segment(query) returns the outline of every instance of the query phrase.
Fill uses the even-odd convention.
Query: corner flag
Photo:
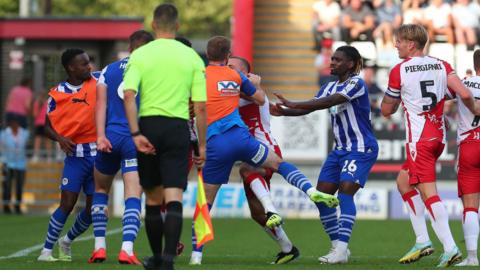
[[[196,205],[193,219],[194,221],[194,233],[197,240],[196,243],[197,248],[198,248],[214,238],[213,228],[212,225],[205,193],[202,174],[202,170],[198,170],[198,181],[197,188]]]

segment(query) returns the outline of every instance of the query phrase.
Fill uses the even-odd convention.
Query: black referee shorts
[[[140,183],[143,188],[148,190],[157,186],[181,188],[185,190],[187,186],[188,170],[188,164],[190,141],[190,133],[188,127],[187,120],[160,116],[150,116],[146,117],[141,117],[139,121],[140,132],[152,143],[156,150],[156,155],[146,155],[137,151],[138,168]]]

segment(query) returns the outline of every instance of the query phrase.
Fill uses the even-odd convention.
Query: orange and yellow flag
[[[197,248],[198,248],[214,238],[213,228],[210,216],[203,183],[202,171],[198,169],[198,181],[197,188],[196,205],[193,219],[194,221],[194,232],[196,239],[196,244]]]

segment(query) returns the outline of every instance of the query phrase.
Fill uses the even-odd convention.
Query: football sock
[[[133,243],[136,238],[141,224],[140,220],[141,202],[139,198],[132,197],[125,200],[125,209],[124,214],[122,219],[123,231],[123,239],[122,248],[129,256],[133,256]]]
[[[161,206],[157,205],[146,205],[145,226],[146,231],[149,242],[154,258],[156,264],[160,264],[162,260],[163,233],[163,221],[160,210]]]
[[[203,245],[197,247],[197,241],[194,229],[194,221],[192,221],[192,251],[195,252],[199,252],[201,253],[203,249]],[[212,206],[213,205],[209,204],[208,205],[209,212],[211,210]]]
[[[339,239],[339,224],[337,214],[337,209],[335,208],[331,208],[327,207],[324,203],[316,203],[316,205],[319,211],[320,217],[320,219],[325,231],[328,235],[331,241],[335,241]]]
[[[58,239],[66,221],[68,216],[69,215],[65,213],[59,208],[58,207],[52,215],[49,222],[47,233],[47,235],[44,246],[44,250],[52,250],[54,245]]]
[[[165,245],[164,252],[162,258],[162,264],[167,266],[174,263],[173,262],[176,256],[178,241],[179,243],[182,228],[183,218],[182,214],[183,212],[183,207],[181,202],[177,201],[172,201],[166,204],[167,211],[165,220],[163,228],[164,230]]]
[[[306,193],[309,189],[313,187],[312,185],[305,175],[296,168],[293,164],[284,161],[282,162],[281,162],[278,168],[278,173],[290,184],[296,187]]]
[[[90,214],[90,209],[83,209],[77,216],[75,222],[64,238],[65,243],[70,243],[77,237],[86,231],[92,223],[92,217]]]
[[[106,230],[108,219],[107,210],[108,212],[108,194],[95,192],[93,195],[92,202],[91,213],[93,224],[93,231],[95,238],[95,250],[102,248],[106,248],[105,238]]]
[[[420,244],[430,241],[426,224],[425,215],[425,206],[420,196],[416,190],[411,191],[406,193],[402,195],[402,197],[407,207],[414,232],[416,236],[416,243]]]
[[[464,211],[463,225],[464,237],[466,243],[466,247],[468,255],[468,258],[473,259],[477,259],[477,249],[479,233],[479,228],[478,209],[472,208],[465,208]]]
[[[352,231],[353,226],[355,222],[356,216],[356,209],[353,196],[346,194],[342,193],[338,193],[338,198],[340,202],[340,206],[339,229],[339,241],[336,247],[341,247],[343,246],[342,242],[348,244]]]
[[[277,226],[273,228],[269,228],[265,226],[266,227],[263,227],[265,231],[273,240],[277,242],[277,243],[280,247],[282,251],[282,252],[287,253],[291,251],[293,246],[292,242],[290,240],[281,226]]]
[[[439,197],[440,196],[433,196],[426,199],[425,204],[430,216],[432,226],[438,238],[442,244],[445,252],[449,252],[453,250],[456,246],[452,235],[450,229],[448,221],[448,214],[444,205]]]
[[[269,212],[278,213],[271,199],[267,184],[266,184],[265,180],[260,174],[256,173],[251,173],[245,180],[246,184],[250,186],[251,189],[262,205],[265,210],[265,212]]]

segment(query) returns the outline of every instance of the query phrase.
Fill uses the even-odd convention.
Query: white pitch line
[[[44,244],[37,244],[39,245],[32,246],[22,250],[16,252],[6,256],[0,256],[0,260],[15,258],[26,256],[35,251],[40,250],[43,248]],[[76,241],[87,241],[95,238],[93,234],[88,236],[83,236],[75,240]],[[122,228],[117,228],[106,232],[106,235],[111,235],[116,234],[122,232]]]

